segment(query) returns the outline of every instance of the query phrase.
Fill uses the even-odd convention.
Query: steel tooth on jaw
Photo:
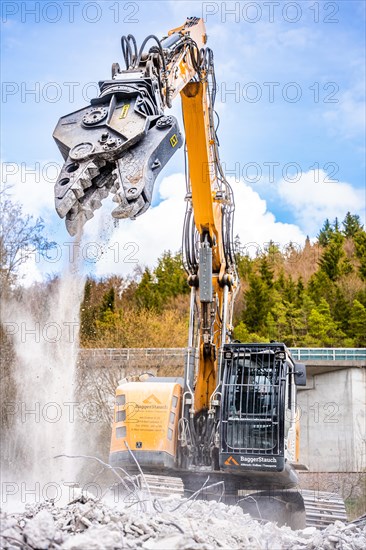
[[[89,189],[85,197],[81,202],[81,209],[93,213],[94,211],[102,206],[102,200],[108,196],[109,190],[105,188],[98,188],[94,187],[93,189]]]
[[[83,189],[87,189],[87,188],[91,187],[93,178],[94,178],[99,175],[99,169],[97,165],[93,162],[91,160],[84,168],[80,174],[77,178],[77,179],[81,184]]]
[[[98,189],[99,193],[99,196],[101,200],[106,199],[104,198],[108,197],[108,196],[110,192],[110,188],[108,187],[103,187]]]
[[[110,192],[113,194],[117,193],[120,187],[120,182],[119,180],[118,171],[117,167],[111,171],[111,175],[112,185],[110,189]],[[115,202],[118,202],[114,196],[112,200]]]
[[[78,225],[77,221],[73,220],[70,220],[66,219],[65,221],[65,225],[68,232],[71,236],[75,236],[77,232],[78,226]]]
[[[64,218],[72,207],[74,207],[75,203],[77,203],[77,199],[73,190],[69,189],[63,197],[62,199],[56,199],[56,205],[55,203],[56,210],[58,214],[61,218]]]
[[[90,162],[87,167],[87,170],[89,173],[90,178],[92,179],[99,175],[100,171],[98,166],[93,162]]]
[[[80,176],[79,181],[81,185],[84,190],[92,186],[92,181],[89,176],[83,174],[83,175]]]
[[[75,236],[78,232],[91,217],[93,217],[93,216],[92,212],[88,217],[85,212],[86,211],[81,210],[73,219],[70,219],[66,218],[65,222],[66,228],[68,232],[71,236]]]
[[[87,199],[83,201],[82,205],[82,209],[86,212],[90,212],[93,213],[96,209],[100,208],[102,204],[100,199],[100,195],[96,189],[92,194],[89,195]],[[90,219],[89,216],[88,219]]]
[[[84,189],[80,180],[77,180],[72,184],[70,189],[71,189],[74,193],[78,200],[79,199],[83,196],[84,196]]]
[[[119,184],[115,181],[111,187],[110,190],[111,193],[113,194],[117,193],[119,188]]]
[[[129,203],[126,200],[127,206],[121,202],[112,212],[112,216],[118,219],[129,218],[134,219],[145,205],[145,202],[141,194],[136,201]]]
[[[93,218],[94,214],[93,210],[89,207],[83,207],[82,209],[82,213],[85,218],[86,221],[90,220],[89,219]]]
[[[67,220],[75,220],[75,219],[79,213],[80,209],[80,203],[77,203],[76,205],[71,208],[67,214]]]

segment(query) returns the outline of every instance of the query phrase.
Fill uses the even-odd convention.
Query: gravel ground
[[[58,507],[50,502],[26,506],[25,512],[16,514],[1,512],[1,548],[16,550],[54,549],[69,550],[111,550],[137,548],[148,550],[166,550],[257,549],[275,550],[280,549],[311,550],[364,550],[366,546],[366,527],[338,522],[321,531],[311,527],[296,532],[287,527],[278,527],[272,523],[262,524],[245,515],[240,507],[226,505],[222,503],[172,498],[155,500],[120,502],[117,506],[81,493],[66,506]]]

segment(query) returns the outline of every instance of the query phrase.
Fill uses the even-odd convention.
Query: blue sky
[[[221,158],[233,184],[236,197],[236,229],[243,243],[258,242],[260,247],[271,238],[283,245],[290,240],[302,243],[306,235],[314,237],[325,218],[343,217],[348,209],[365,219],[365,112],[364,107],[365,1],[316,2],[305,0],[294,2],[189,2],[175,1],[115,2],[2,2],[2,141],[3,181],[13,184],[14,198],[23,202],[25,212],[45,218],[48,234],[61,245],[71,240],[53,208],[53,182],[62,159],[52,138],[52,132],[59,117],[85,106],[96,93],[95,82],[109,77],[112,62],[121,61],[120,36],[132,32],[140,42],[150,33],[162,37],[169,29],[182,24],[188,15],[204,16],[209,39],[208,45],[214,50],[218,90],[216,107],[221,119],[219,131]],[[86,228],[85,241],[102,243],[104,252],[120,246],[121,252],[117,261],[115,253],[104,253],[99,262],[86,261],[86,269],[99,275],[115,272],[127,275],[134,267],[127,257],[129,252],[142,264],[152,264],[163,249],[179,249],[183,211],[183,157],[181,149],[166,167],[157,183],[153,208],[135,222],[126,221],[115,228],[110,219],[108,204]],[[60,270],[66,258],[65,252],[59,262],[34,265],[28,268],[28,278],[40,278],[45,272]],[[172,113],[180,117],[180,102],[177,98]]]

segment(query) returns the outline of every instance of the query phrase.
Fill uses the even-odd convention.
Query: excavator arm
[[[175,97],[197,73],[200,50],[206,40],[203,21],[191,17],[183,26],[170,32],[166,38],[161,41],[153,35],[149,35],[138,50],[135,38],[131,35],[121,37],[121,45],[126,67],[122,71],[118,63],[112,64],[112,78],[99,83],[100,95],[91,101],[91,105],[61,118],[56,127],[53,135],[65,161],[55,186],[55,206],[59,216],[66,219],[66,225],[70,234],[75,235],[101,205],[101,201],[111,193],[117,205],[111,214],[116,218],[134,218],[146,211],[150,205],[154,183],[161,170],[182,144],[182,139],[175,117],[163,115],[166,107],[170,107]],[[143,51],[149,41],[153,43],[148,52]]]
[[[161,41],[153,35],[149,35],[138,50],[135,38],[131,35],[121,37],[121,44],[126,68],[122,70],[116,62],[112,65],[112,79],[100,82],[100,96],[91,101],[91,105],[61,118],[54,131],[54,137],[65,160],[55,186],[55,204],[58,214],[65,219],[69,233],[75,235],[111,192],[116,206],[112,212],[112,217],[134,219],[149,208],[156,178],[165,165],[183,143],[176,118],[164,113],[180,93],[182,101],[188,171],[187,176],[187,211],[183,238],[185,262],[191,288],[191,324],[189,348],[199,349],[197,361],[187,361],[186,378],[190,415],[195,416],[198,412],[212,409],[213,398],[220,381],[220,350],[227,340],[227,333],[231,325],[232,298],[237,285],[236,269],[232,250],[233,194],[220,166],[214,118],[214,103],[216,87],[212,51],[206,47],[207,36],[203,20],[191,17],[180,27],[171,30]],[[148,43],[153,45],[145,52]]]

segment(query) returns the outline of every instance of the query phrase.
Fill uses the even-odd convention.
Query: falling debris
[[[22,549],[103,550],[110,550],[140,548],[146,550],[194,550],[235,549],[268,550],[284,549],[309,550],[324,549],[361,550],[366,547],[366,525],[347,524],[337,521],[322,531],[312,527],[293,532],[289,527],[279,527],[273,523],[260,523],[244,513],[240,507],[227,505],[214,501],[205,501],[171,498],[148,500],[150,511],[141,511],[141,502],[132,505],[128,500],[112,503],[105,499],[97,499],[88,494],[81,493],[66,506],[57,508],[51,501],[27,506],[25,512],[20,514],[1,513],[1,548],[8,550]]]

